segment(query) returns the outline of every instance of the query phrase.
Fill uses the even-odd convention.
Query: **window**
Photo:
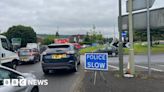
[[[2,44],[2,47],[7,50],[10,50],[10,46],[8,45],[8,41],[6,39],[2,38],[1,40]]]
[[[19,75],[20,76],[22,75],[20,75],[8,70],[0,68],[0,85],[3,85],[3,79],[17,79]]]

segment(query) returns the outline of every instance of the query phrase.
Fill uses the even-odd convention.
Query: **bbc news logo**
[[[24,86],[37,85],[46,85],[44,86],[48,85],[48,80],[47,79],[43,80],[34,80],[36,79],[32,80],[20,79],[4,79],[3,81],[3,85],[6,86]]]

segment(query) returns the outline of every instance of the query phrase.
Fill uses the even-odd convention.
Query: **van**
[[[16,67],[18,64],[19,58],[17,54],[13,51],[11,43],[9,41],[5,36],[1,35],[0,36],[0,64],[8,67],[14,69],[16,69]]]

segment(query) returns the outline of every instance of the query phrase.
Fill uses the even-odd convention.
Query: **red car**
[[[81,49],[82,46],[78,43],[71,43],[76,47],[74,48]]]

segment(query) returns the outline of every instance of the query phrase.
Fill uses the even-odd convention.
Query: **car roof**
[[[30,50],[30,48],[29,48],[23,47],[25,48],[20,48],[20,50]]]
[[[0,38],[6,38],[6,36],[2,35],[0,35]]]
[[[72,44],[68,43],[64,44],[51,44],[47,46],[54,46],[63,45],[67,45],[74,46]]]

